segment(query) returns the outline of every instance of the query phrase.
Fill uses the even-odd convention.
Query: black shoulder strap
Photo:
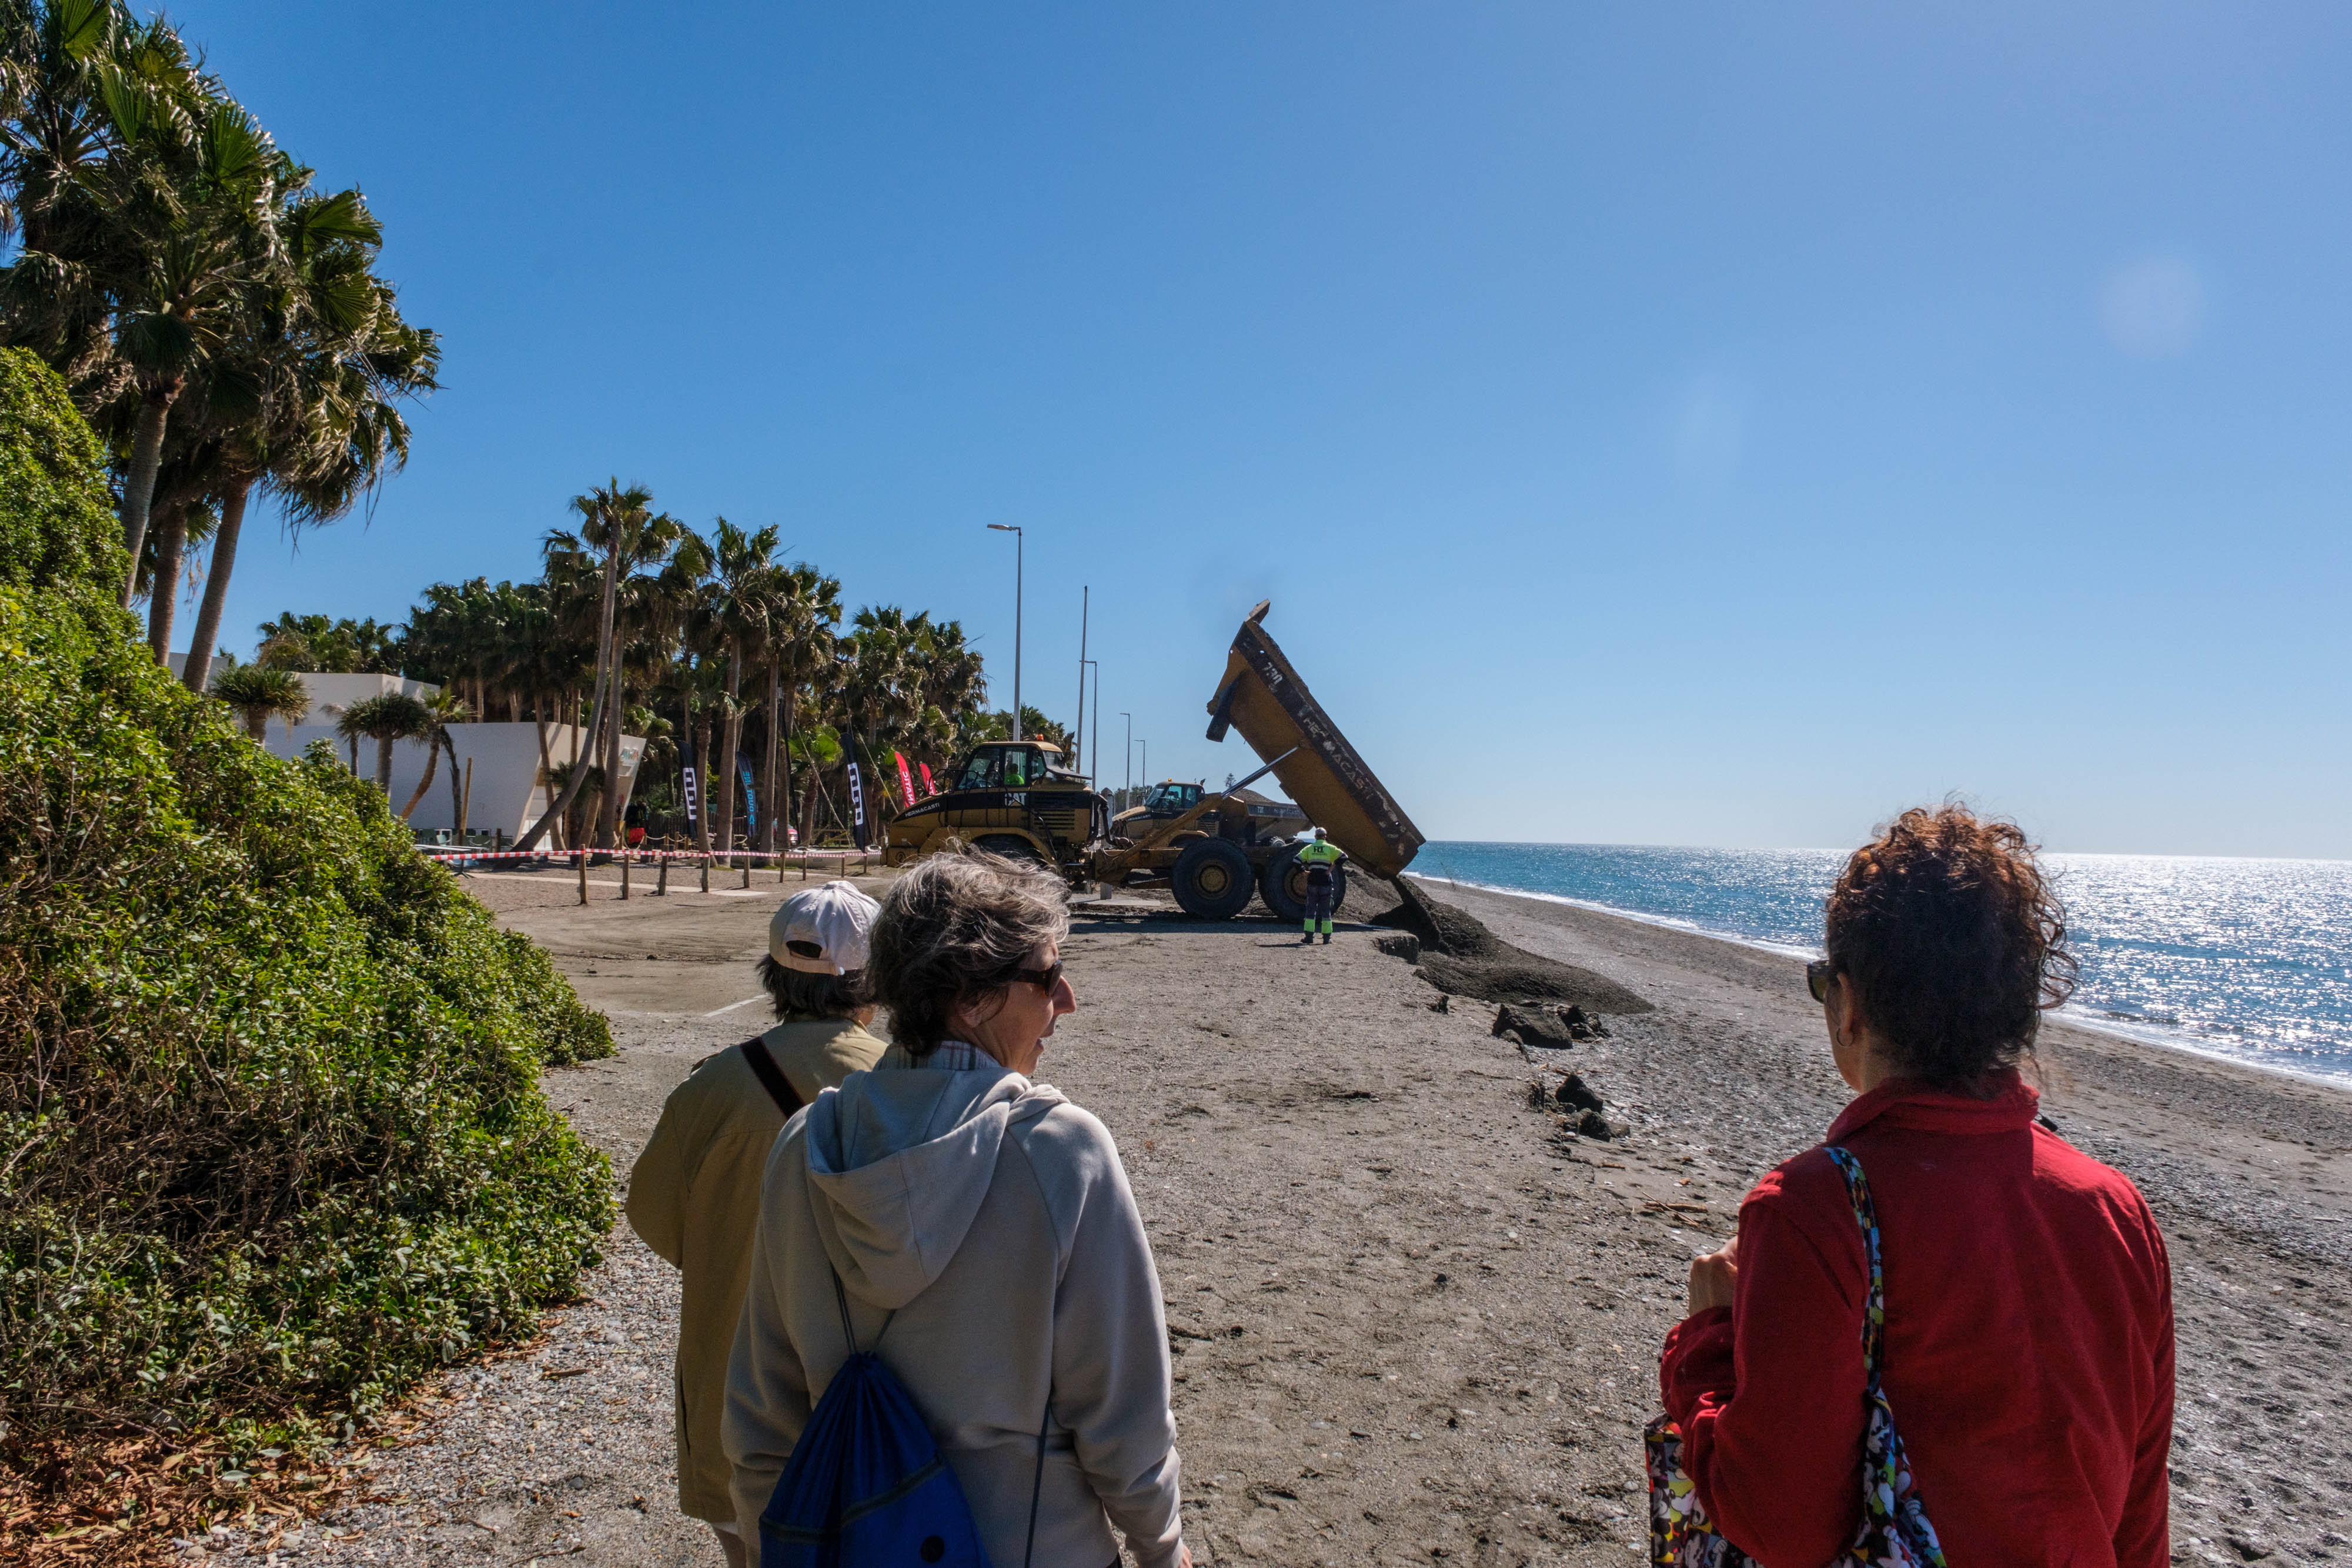
[[[754,1036],[744,1043],[741,1049],[755,1075],[787,1120],[803,1108],[805,1103],[791,1084],[774,1061],[761,1036]]]

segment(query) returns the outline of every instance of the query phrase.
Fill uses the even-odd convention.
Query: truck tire
[[[1170,877],[1178,905],[1195,919],[1221,921],[1233,918],[1247,904],[1253,891],[1253,873],[1244,852],[1238,846],[1222,839],[1202,838],[1188,845],[1180,855]]]
[[[1298,862],[1299,846],[1294,844],[1266,862],[1260,877],[1259,893],[1266,907],[1279,919],[1287,924],[1303,920],[1306,911],[1306,869]],[[1336,915],[1346,897],[1347,879],[1344,866],[1334,866],[1332,912]]]
[[[982,836],[974,841],[974,848],[1016,862],[1045,868],[1048,865],[1034,842],[1024,837],[1013,834],[994,834]]]

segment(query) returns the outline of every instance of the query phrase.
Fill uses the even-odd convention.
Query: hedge
[[[188,692],[153,663],[118,599],[125,560],[95,444],[51,371],[20,350],[0,350],[0,1443],[93,1428],[310,1420],[369,1409],[427,1369],[525,1322],[535,1305],[571,1291],[612,1224],[612,1173],[540,1093],[541,1067],[611,1053],[609,1032],[531,943],[501,930],[446,871],[420,858],[373,784],[353,778],[321,747],[296,763],[269,758],[215,701]]]

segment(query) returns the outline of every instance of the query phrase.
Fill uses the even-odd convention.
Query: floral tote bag
[[[1857,1159],[1843,1148],[1830,1147],[1826,1152],[1839,1168],[1864,1241],[1870,1278],[1863,1329],[1868,1411],[1861,1482],[1864,1509],[1854,1540],[1832,1568],[1945,1568],[1945,1557],[1917,1490],[1881,1380],[1885,1306],[1880,1231],[1866,1179]],[[1652,1562],[1659,1568],[1746,1568],[1754,1561],[1716,1531],[1705,1515],[1690,1478],[1682,1466],[1682,1436],[1668,1416],[1661,1416],[1645,1429],[1645,1458],[1649,1482]]]

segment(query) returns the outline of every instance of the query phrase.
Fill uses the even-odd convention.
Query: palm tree
[[[224,431],[215,491],[221,508],[184,679],[198,690],[216,637],[247,499],[257,483],[265,484],[284,500],[287,523],[296,531],[343,516],[406,461],[410,432],[397,403],[436,389],[439,352],[436,335],[403,320],[392,288],[371,272],[382,233],[355,190],[320,196],[306,191],[310,172],[287,162],[278,228],[286,243],[271,289],[256,305],[217,379],[255,388],[252,414]]]
[[[965,747],[971,729],[986,699],[987,688],[982,655],[969,644],[960,622],[929,622],[927,615],[919,617],[926,625],[917,647],[918,684],[924,710],[920,724],[921,733],[916,743],[932,762],[943,766]]]
[[[65,373],[102,433],[129,445],[121,504],[125,543],[134,564],[141,559],[168,420],[186,385],[241,329],[278,259],[278,185],[290,166],[247,112],[218,91],[166,23],[132,24],[119,6],[52,2],[38,26],[42,40],[20,113],[10,121],[6,162],[16,181],[24,245],[0,281],[9,340],[35,348]]]
[[[617,780],[619,774],[619,718],[625,702],[623,662],[616,630],[622,580],[627,575],[635,593],[641,579],[656,579],[688,532],[675,518],[653,513],[651,493],[642,486],[622,486],[616,479],[572,501],[582,520],[578,533],[552,529],[542,541],[551,580],[567,570],[579,577],[593,561],[601,578],[595,683],[588,726],[592,757],[601,750],[604,777]],[[586,780],[586,769],[571,768],[559,798],[518,842],[518,849],[531,848],[568,807]],[[615,840],[618,789],[606,789],[599,812],[599,835],[607,845]]]
[[[716,821],[721,852],[733,851],[734,783],[741,725],[741,679],[747,657],[765,647],[778,533],[772,525],[748,533],[722,517],[716,518],[707,546],[709,566],[696,619],[698,640],[704,648],[725,655],[727,674],[723,735],[717,766],[712,768],[708,805]]]
[[[415,696],[395,692],[359,701],[342,711],[337,724],[338,734],[354,746],[362,737],[377,742],[376,782],[388,800],[391,785],[393,746],[397,741],[421,738],[431,731],[434,720],[425,705]]]
[[[921,716],[919,644],[928,623],[919,614],[911,623],[898,607],[868,607],[855,616],[856,630],[845,640],[852,652],[838,693],[843,740],[850,757],[866,771],[868,811],[879,811],[880,797],[874,762],[878,742],[913,724]]]
[[[821,675],[833,661],[834,629],[841,619],[840,582],[803,562],[774,574],[769,596],[766,654],[769,665],[770,696],[766,782],[773,809],[768,813],[762,846],[772,852],[778,848],[779,824],[788,820],[793,787],[790,767],[790,737],[796,723],[800,691]]]
[[[308,689],[295,674],[254,664],[224,672],[212,685],[212,695],[239,713],[251,737],[257,744],[265,742],[267,722],[272,717],[282,717],[289,731],[306,716],[311,705]]]
[[[444,686],[431,697],[421,700],[425,718],[422,729],[411,738],[424,741],[428,752],[425,768],[410,800],[398,813],[404,822],[408,821],[432,784],[436,773],[440,754],[445,748],[448,751],[452,771],[453,824],[457,821],[455,806],[460,796],[457,762],[450,726],[469,722],[475,716],[460,697],[452,690]]]
[[[355,621],[288,612],[256,628],[259,640],[256,661],[271,667],[325,674],[401,674],[409,657],[401,628],[369,619]]]

